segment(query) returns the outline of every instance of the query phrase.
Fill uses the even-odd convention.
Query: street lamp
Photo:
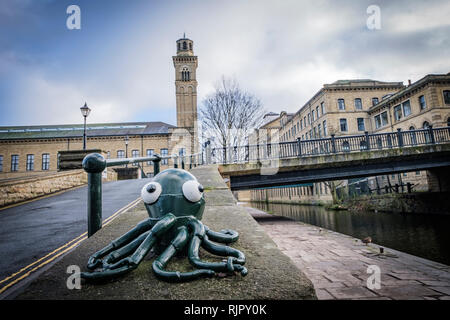
[[[126,152],[125,158],[128,158],[128,145],[129,141],[128,134],[125,138]],[[127,164],[126,167],[128,167]]]
[[[89,114],[91,110],[87,105],[87,103],[85,103],[83,107],[80,108],[82,114],[84,118],[84,125],[83,142],[83,150],[86,150],[86,119]]]

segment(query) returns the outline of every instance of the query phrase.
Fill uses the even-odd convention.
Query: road
[[[52,252],[56,249],[61,253],[86,237],[87,225],[87,185],[66,192],[6,209],[0,210],[0,293],[6,290],[5,286],[11,287],[16,284],[11,282],[15,281],[19,282],[19,278],[26,277],[26,273],[38,267],[52,256]],[[139,180],[125,180],[103,183],[103,209],[102,216],[103,222],[119,210],[140,197],[140,190],[150,179],[141,179]],[[66,247],[60,248],[70,241],[76,239]]]

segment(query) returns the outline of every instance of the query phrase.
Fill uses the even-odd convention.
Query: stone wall
[[[83,185],[87,183],[87,173],[83,170],[74,170],[72,171],[28,178],[14,179],[0,182],[0,207],[24,201],[71,188]]]
[[[419,193],[403,194],[389,194],[379,195],[363,196],[346,200],[345,205],[350,211],[377,211],[401,213],[441,214],[450,214],[450,204],[448,200],[450,196],[450,192],[417,192]]]

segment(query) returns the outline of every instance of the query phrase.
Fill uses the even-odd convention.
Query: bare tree
[[[262,124],[264,112],[262,105],[259,99],[252,94],[242,90],[234,79],[229,79],[222,75],[221,80],[216,84],[215,91],[204,99],[200,111],[200,119],[203,131],[202,136],[214,138],[213,145],[224,149],[236,146],[242,146],[247,143],[246,139],[251,131]]]
[[[340,180],[342,181],[325,181],[324,183],[329,189],[331,193],[332,197],[332,204],[335,205],[342,203],[337,194],[337,188],[341,186],[344,182],[344,180]]]

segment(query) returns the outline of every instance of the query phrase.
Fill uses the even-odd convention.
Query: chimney
[[[408,80],[408,86],[412,85],[411,84],[411,80],[409,78]]]

